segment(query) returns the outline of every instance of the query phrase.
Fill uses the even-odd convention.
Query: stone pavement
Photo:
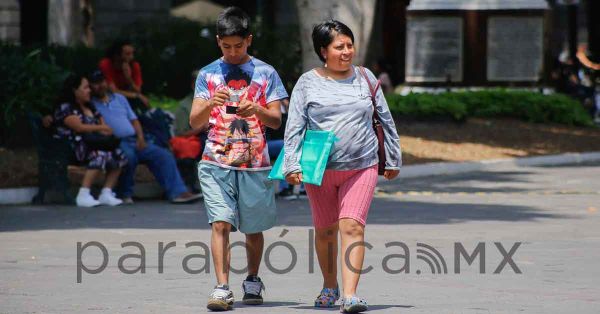
[[[600,162],[552,167],[512,167],[486,172],[408,179],[381,184],[369,216],[365,240],[370,244],[364,264],[373,268],[360,279],[359,294],[368,300],[372,313],[598,313],[600,308],[600,179]],[[0,206],[0,313],[204,313],[207,296],[215,282],[212,265],[208,273],[191,274],[205,265],[204,249],[198,242],[209,244],[210,234],[202,204],[175,206],[159,201],[114,208],[102,207],[90,209],[60,206]],[[235,313],[336,313],[337,309],[315,310],[310,306],[321,285],[316,257],[310,253],[311,220],[307,200],[279,201],[279,225],[265,234],[265,248],[272,248],[263,261],[261,277],[266,284],[266,304],[260,307],[247,307],[240,303],[242,274],[233,274],[230,281],[236,297]],[[96,240],[106,248],[107,266],[97,274],[83,273],[78,284],[77,243],[85,244]],[[100,249],[91,246],[82,251],[81,263],[92,270],[101,266],[104,257]],[[141,265],[139,259],[127,258],[127,254],[139,254],[139,248],[121,245],[133,240],[145,249],[145,273],[127,274],[123,272]],[[232,252],[233,268],[241,269],[246,255],[238,245]],[[164,253],[164,264],[159,264],[159,243],[177,242]],[[119,258],[125,258],[125,271],[119,268]],[[234,233],[233,241],[243,240],[242,234]],[[468,265],[467,261],[476,248],[480,249]],[[290,247],[276,246],[276,241],[284,241]],[[408,272],[392,273],[404,266]]]

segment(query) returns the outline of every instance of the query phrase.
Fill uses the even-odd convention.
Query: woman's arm
[[[585,53],[585,51],[578,51],[576,55],[576,56],[580,62],[581,63],[586,67],[595,70],[600,70],[600,64],[597,64],[593,62],[589,59]]]
[[[119,89],[114,82],[110,82],[109,84],[108,82],[109,89],[114,93],[118,93],[123,95],[128,98],[137,98],[140,93],[135,91],[131,91],[123,90]]]
[[[104,132],[108,132],[112,133],[112,129],[105,124],[85,124],[81,122],[80,118],[76,115],[68,115],[64,120],[64,124],[69,128],[75,132],[78,133]]]
[[[384,131],[384,142],[386,158],[386,163],[385,170],[399,170],[402,164],[402,156],[399,138],[395,124],[383,92],[380,87],[376,93],[376,109]],[[371,72],[367,70],[368,75],[372,81],[370,82],[375,82],[376,78]]]
[[[304,89],[304,82],[301,76],[293,90],[291,95],[291,99],[289,105],[289,110],[284,139],[284,157],[283,172],[286,177],[289,174],[301,172],[300,161],[302,150],[302,146],[307,124],[307,107]]]
[[[376,96],[377,102],[376,108],[379,116],[380,121],[384,130],[384,142],[386,158],[386,163],[385,170],[399,170],[402,164],[402,154],[400,145],[400,141],[394,121],[383,93],[381,89],[379,89]]]
[[[111,135],[112,133],[112,128],[105,123],[104,118],[100,116],[99,121],[100,122],[99,125],[102,125],[108,127],[109,130],[105,130],[101,131],[100,132],[106,135]]]

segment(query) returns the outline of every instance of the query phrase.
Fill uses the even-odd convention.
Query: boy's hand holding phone
[[[227,100],[228,102],[229,96],[229,91],[226,89],[222,89],[217,91],[216,91],[213,96],[209,100],[209,105],[210,109],[212,109],[218,106],[220,106],[224,105]]]
[[[253,115],[256,114],[259,109],[260,105],[259,104],[247,99],[246,95],[244,95],[239,103],[239,106],[236,114],[242,117],[248,117]]]

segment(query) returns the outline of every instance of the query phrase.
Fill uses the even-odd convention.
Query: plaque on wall
[[[461,17],[408,17],[407,21],[406,62],[406,81],[411,82],[446,82],[448,79],[454,82],[460,82],[463,78],[462,68],[463,52],[463,23]]]
[[[488,20],[487,65],[487,77],[488,81],[537,81],[540,75],[542,69],[543,57],[543,19],[540,17],[490,17]]]

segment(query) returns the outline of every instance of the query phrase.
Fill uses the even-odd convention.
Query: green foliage
[[[493,90],[457,92],[449,92],[438,94],[411,94],[404,96],[393,94],[386,95],[391,112],[396,115],[422,119],[446,117],[459,121],[471,116],[476,117],[510,117],[532,122],[545,123],[551,122],[571,125],[592,126],[593,122],[589,114],[585,111],[580,103],[562,94],[545,95],[536,92],[522,91],[511,91],[503,89],[491,89]]]
[[[13,128],[19,119],[24,117],[27,112],[49,112],[55,102],[57,95],[68,72],[54,64],[44,61],[42,51],[38,49],[27,52],[18,47],[4,44],[0,44],[0,103],[2,104],[0,113],[3,133],[7,130]]]
[[[192,87],[191,72],[197,70],[218,58],[220,54],[216,42],[213,24],[209,26],[182,18],[169,17],[170,18],[140,20],[121,30],[114,39],[129,39],[136,49],[135,55],[142,68],[144,93],[169,96],[175,98],[181,98],[190,93]],[[209,35],[202,37],[200,32],[205,28],[209,31]],[[111,45],[108,41],[105,46]]]
[[[275,68],[288,92],[291,93],[294,85],[302,73],[302,66],[301,45],[300,41],[294,39],[300,38],[299,27],[295,26],[283,26],[276,29],[268,28],[261,25],[255,25],[257,30],[254,34],[253,43],[249,53],[269,64]]]
[[[465,104],[450,97],[445,97],[440,95],[426,94],[413,94],[402,96],[395,94],[390,94],[386,96],[390,110],[394,115],[407,116],[417,118],[424,118],[449,117],[458,121],[465,119],[467,115],[467,108]]]
[[[0,128],[0,142],[5,143],[7,137],[14,136],[16,132],[10,127],[16,123],[22,124],[23,114],[27,111],[50,112],[58,95],[63,80],[69,73],[88,74],[98,67],[98,63],[105,54],[105,49],[116,39],[129,39],[136,47],[136,57],[142,67],[144,85],[143,92],[149,95],[162,95],[151,97],[151,102],[167,108],[176,107],[174,99],[180,99],[192,91],[192,71],[198,70],[222,55],[216,44],[214,25],[204,25],[184,18],[170,18],[141,20],[125,27],[111,39],[104,43],[100,43],[99,48],[51,46],[32,46],[26,47],[0,42],[0,100],[2,104],[0,112],[0,120],[3,124]],[[275,67],[290,92],[301,72],[301,56],[300,43],[288,38],[298,38],[298,29],[293,27],[284,27],[276,29],[255,25],[254,38],[250,53]]]
[[[198,70],[222,56],[216,41],[214,24],[205,25],[182,18],[171,17],[166,19],[157,19],[141,20],[122,30],[114,39],[124,38],[132,41],[136,49],[136,58],[140,63],[142,67],[144,82],[143,90],[147,93],[169,96],[175,98],[182,98],[191,91],[191,84],[190,75],[193,70]],[[297,27],[290,26],[273,29],[255,23],[252,45],[249,49],[249,53],[273,66],[277,71],[290,92],[301,73],[301,51],[300,42],[288,38],[299,38],[299,32]],[[201,36],[203,29],[206,34]]]
[[[160,108],[167,111],[174,113],[179,106],[179,100],[165,96],[150,95],[148,98],[149,98],[150,106],[153,108]]]
[[[51,45],[44,47],[40,47],[42,59],[52,64],[54,64],[62,68],[71,73],[75,73],[84,75],[88,75],[93,71],[98,68],[99,59],[103,56],[103,50],[96,48],[91,48],[83,46],[68,47],[66,46]]]

